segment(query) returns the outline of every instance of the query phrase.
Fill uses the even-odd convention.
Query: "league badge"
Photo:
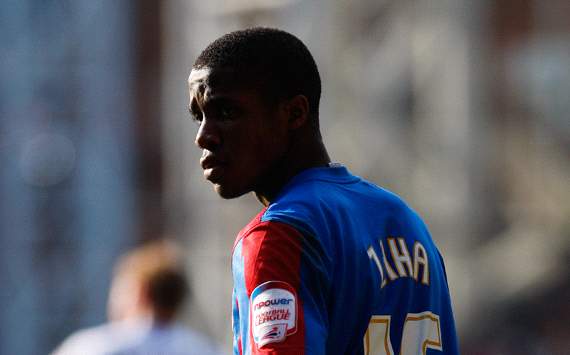
[[[285,340],[287,336],[295,333],[297,329],[297,298],[295,290],[287,283],[279,281],[268,281],[256,287],[251,294],[250,315],[251,327],[254,341],[259,348],[271,343],[280,342]]]

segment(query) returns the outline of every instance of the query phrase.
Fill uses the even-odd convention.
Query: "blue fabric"
[[[287,184],[262,216],[261,221],[275,221],[290,224],[305,236],[300,272],[302,285],[300,292],[306,319],[306,349],[320,349],[317,353],[332,354],[364,354],[364,337],[372,316],[389,317],[389,338],[394,354],[399,354],[402,346],[405,353],[414,353],[411,349],[418,343],[425,341],[424,336],[413,336],[413,330],[423,325],[425,330],[432,326],[441,334],[432,333],[431,337],[439,337],[441,351],[428,346],[426,354],[458,354],[456,333],[443,261],[424,223],[398,196],[352,174],[343,166],[305,170]],[[403,327],[408,326],[406,344],[402,345]],[[428,269],[422,262],[424,249],[427,255]],[[402,253],[400,265],[390,251],[395,250],[396,257]],[[428,284],[421,281],[429,268]]]
[[[233,354],[240,354],[239,345],[240,341],[242,347],[247,350],[242,355],[251,355],[248,336],[242,337],[240,338],[240,334],[249,334],[249,324],[248,320],[249,310],[249,300],[247,297],[247,291],[245,283],[244,268],[242,253],[242,241],[239,241],[234,248],[232,266],[234,281],[232,312],[233,312],[232,318],[233,322],[232,326],[234,339],[233,340]],[[240,317],[241,313],[246,316]]]

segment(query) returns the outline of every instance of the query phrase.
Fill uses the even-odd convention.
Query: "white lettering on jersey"
[[[416,282],[420,282],[429,287],[429,260],[427,252],[425,248],[419,241],[415,241],[413,248],[413,255],[410,254],[408,246],[404,238],[386,238],[389,247],[391,259],[388,259],[384,246],[384,241],[381,237],[378,241],[382,256],[381,260],[373,246],[370,246],[367,251],[368,258],[373,261],[379,271],[381,283],[380,287],[383,288],[387,283],[395,280],[401,277],[412,277]]]
[[[423,276],[421,280],[422,283],[429,286],[429,266],[427,252],[422,244],[416,241],[414,245],[414,272],[413,276],[417,283],[418,281],[420,265],[424,266],[423,267]]]
[[[406,244],[404,238],[398,238],[399,249],[394,238],[388,238],[387,240],[390,248],[392,259],[394,262],[398,271],[400,277],[412,276],[412,264],[409,252]],[[403,268],[405,264],[406,268]],[[407,273],[405,272],[407,268]]]

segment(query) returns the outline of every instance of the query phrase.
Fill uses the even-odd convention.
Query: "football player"
[[[320,76],[314,60],[306,46],[295,36],[277,29],[255,28],[229,33],[211,43],[196,59],[189,77],[189,110],[199,128],[194,142],[203,152],[200,162],[206,178],[222,198],[234,198],[253,191],[264,207],[237,236],[232,256],[234,354],[457,354],[457,340],[443,261],[422,220],[396,195],[351,173],[345,166],[332,162],[322,141],[319,125]]]

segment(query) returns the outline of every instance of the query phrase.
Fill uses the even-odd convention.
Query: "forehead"
[[[258,91],[260,87],[256,80],[243,73],[232,69],[216,68],[202,67],[204,68],[195,68],[191,70],[188,80],[191,100],[194,96],[199,99],[204,99],[209,96],[225,94],[229,94],[243,92],[253,92]]]

